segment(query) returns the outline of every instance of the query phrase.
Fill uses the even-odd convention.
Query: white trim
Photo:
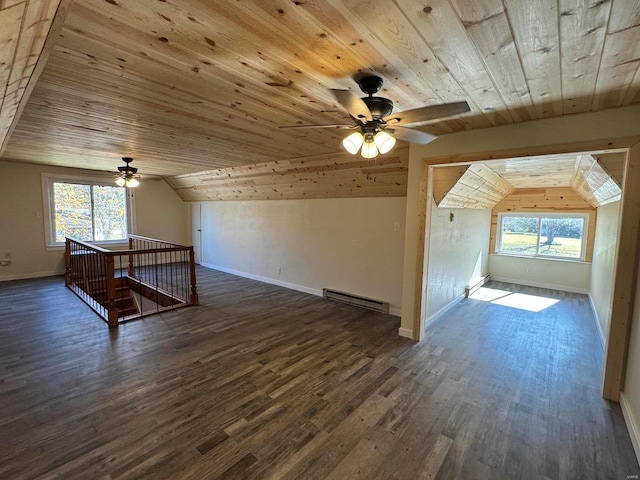
[[[443,316],[458,303],[465,298],[466,298],[464,293],[453,300],[438,311],[425,320],[423,329],[424,327],[425,331],[427,327],[431,325]]]
[[[64,274],[64,272],[54,271],[47,271],[43,272],[38,272],[26,273],[7,275],[0,275],[0,282],[17,280],[30,279],[44,277],[56,276],[60,276]]]
[[[594,301],[590,292],[589,291],[588,296],[590,305],[595,319],[599,336],[603,350],[605,349],[605,345],[606,343],[604,333],[603,333],[601,324]]]
[[[411,329],[402,328],[401,326],[398,331],[399,336],[406,338],[413,339],[413,333]]]
[[[563,285],[543,282],[538,282],[523,280],[519,278],[514,278],[498,276],[491,274],[491,280],[501,282],[534,287],[543,288],[587,295],[590,294],[588,290],[583,288]]]
[[[633,415],[624,395],[624,392],[620,392],[620,404],[624,419],[627,426],[633,447],[639,464],[640,464],[640,429],[636,420]]]
[[[204,267],[246,278],[295,290],[318,296],[324,295],[321,289],[315,289],[279,280],[271,278],[235,270],[219,266],[205,262],[199,264]]]
[[[235,270],[219,266],[205,262],[199,264],[204,267],[216,270],[238,276],[258,281],[283,287],[321,297],[323,296],[323,291],[320,289],[316,289],[275,279],[271,278]],[[401,309],[390,307],[390,315],[401,316]]]

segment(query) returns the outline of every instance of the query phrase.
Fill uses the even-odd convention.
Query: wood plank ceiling
[[[0,82],[0,155],[6,147],[11,131],[16,126],[20,113],[24,107],[52,48],[56,34],[62,26],[68,9],[69,0],[44,0],[40,1],[0,0]]]
[[[355,88],[354,75],[375,72],[386,80],[381,95],[391,98],[399,110],[465,99],[472,106],[469,113],[420,127],[431,133],[441,134],[640,103],[640,0],[421,0],[300,0],[187,1],[75,0],[43,70],[1,159],[115,171],[121,156],[133,156],[140,172],[168,176],[341,153],[342,132],[329,130],[280,130],[278,126],[305,123],[342,123],[348,118],[329,93],[330,88]],[[3,28],[15,29],[18,20],[3,18]],[[21,2],[0,0],[0,7]]]

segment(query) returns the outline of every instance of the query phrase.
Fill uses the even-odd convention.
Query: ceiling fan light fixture
[[[374,142],[380,153],[384,154],[390,151],[394,146],[396,141],[394,137],[383,131],[379,131],[374,137]]]
[[[355,132],[343,139],[343,145],[346,151],[353,155],[357,154],[364,141],[364,136],[359,132]]]
[[[138,186],[139,186],[139,181],[135,178],[132,177],[132,178],[127,179],[125,182],[125,186],[129,188],[134,188]]]
[[[379,151],[374,142],[365,142],[362,146],[361,155],[362,157],[367,159],[374,158],[378,155]]]
[[[125,166],[118,167],[119,173],[114,182],[120,187],[134,188],[139,185],[139,181],[134,177],[138,169],[134,167],[130,166],[130,164],[134,159],[130,157],[124,157],[121,159],[125,162]]]

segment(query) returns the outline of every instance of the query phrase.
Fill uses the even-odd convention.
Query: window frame
[[[496,240],[495,253],[499,255],[523,257],[524,258],[536,258],[548,260],[557,260],[566,261],[585,262],[588,238],[589,213],[585,212],[565,213],[543,212],[538,213],[526,212],[499,212],[498,215],[496,229]],[[572,257],[556,255],[546,255],[540,252],[541,225],[544,218],[583,218],[583,225],[580,257]],[[501,246],[502,248],[503,218],[520,217],[537,218],[538,222],[536,252],[534,255],[527,255],[505,251],[502,251]]]
[[[123,187],[118,187],[111,179],[96,175],[77,176],[71,175],[42,173],[43,210],[45,242],[47,248],[57,250],[65,247],[65,242],[56,242],[55,237],[55,216],[54,183],[67,183],[91,186],[106,186],[125,189],[126,213],[127,237],[123,239],[113,240],[90,241],[90,243],[98,245],[124,245],[128,244],[128,235],[134,233],[135,222],[134,211],[134,196],[130,189]],[[92,217],[93,215],[93,196],[91,201]]]

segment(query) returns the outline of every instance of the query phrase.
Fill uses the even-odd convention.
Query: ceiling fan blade
[[[394,125],[406,125],[425,122],[471,111],[467,101],[458,102],[429,106],[424,107],[401,112],[393,113],[384,118],[385,121]]]
[[[331,91],[336,99],[348,112],[352,117],[361,121],[370,121],[374,119],[368,107],[363,100],[351,91],[347,90],[331,89]]]
[[[356,125],[342,124],[321,124],[317,125],[295,125],[279,126],[279,128],[326,128],[347,129],[352,129],[357,128]]]
[[[437,137],[428,133],[421,131],[408,128],[394,126],[385,128],[384,131],[392,135],[397,139],[417,144],[425,145],[436,139]]]

